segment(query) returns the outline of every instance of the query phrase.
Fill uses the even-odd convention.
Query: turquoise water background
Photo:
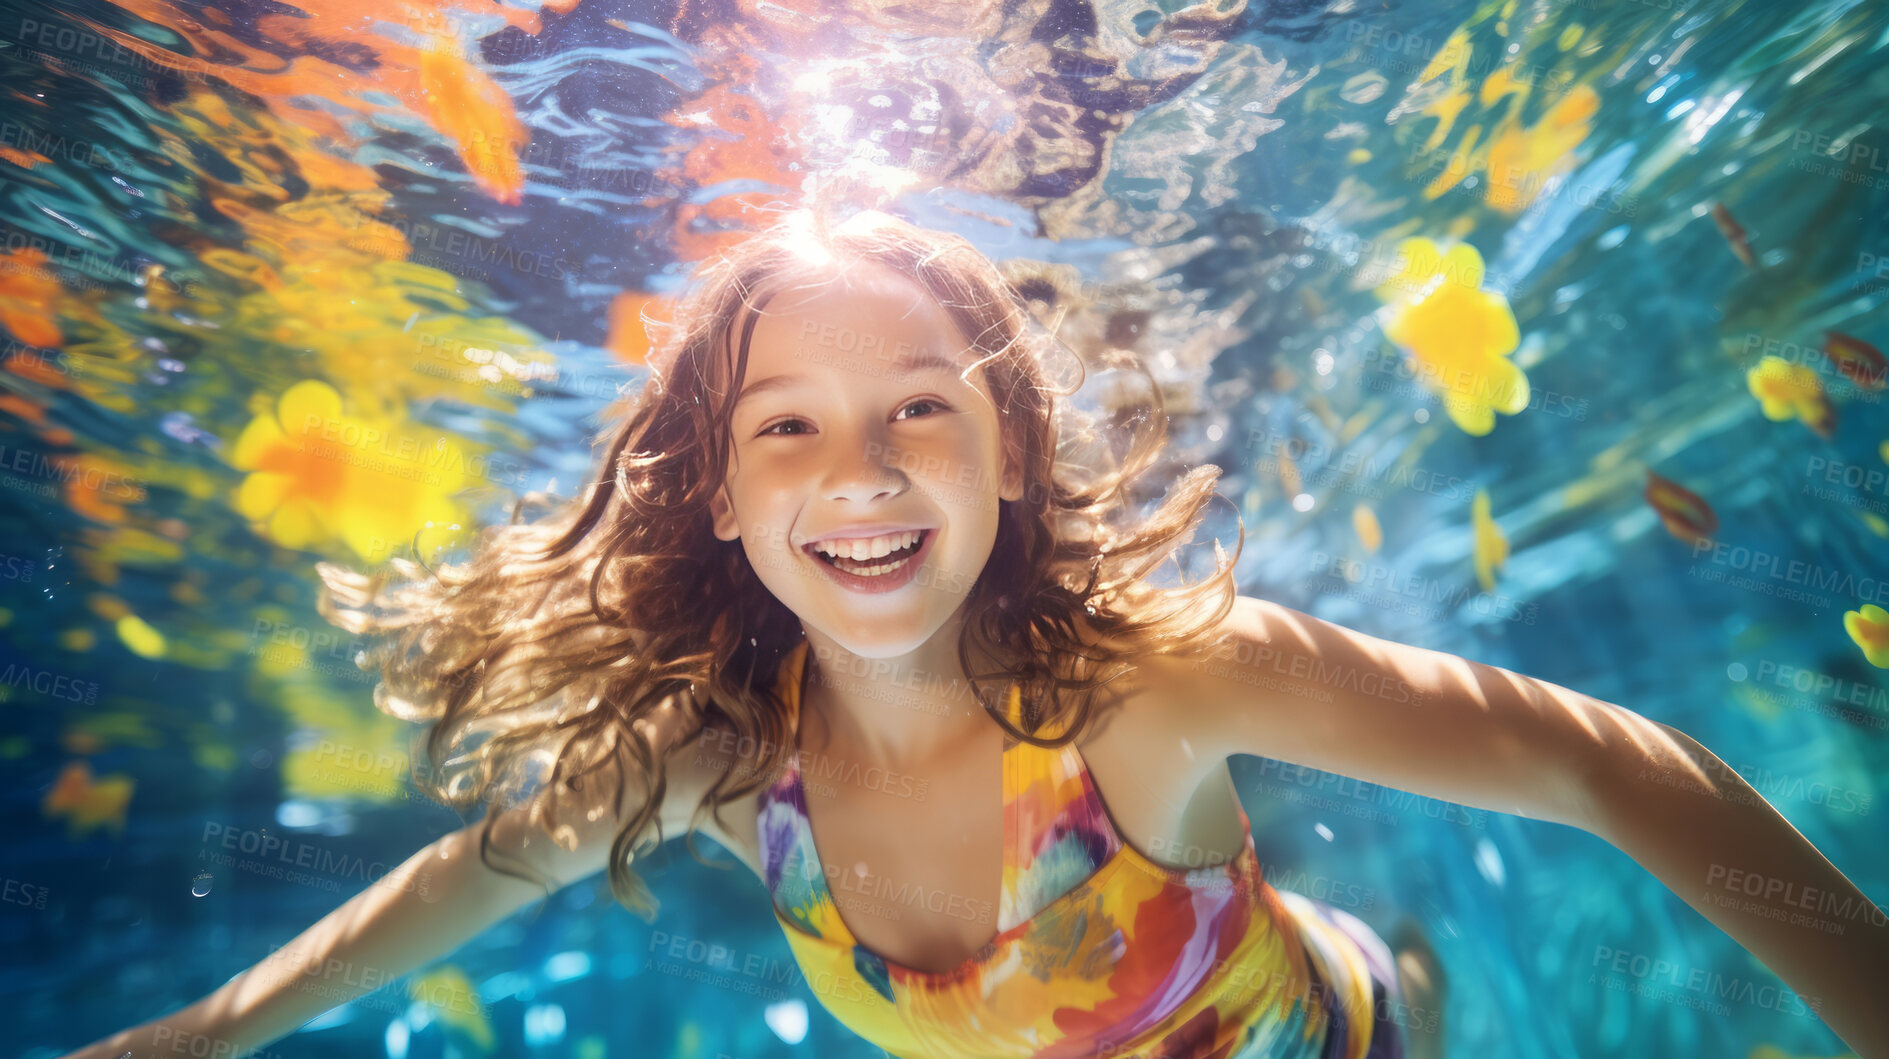
[[[1499,665],[1612,701],[1692,734],[1732,765],[1877,903],[1889,900],[1889,858],[1877,796],[1889,754],[1889,694],[1841,619],[1880,595],[1889,501],[1881,396],[1838,379],[1817,350],[1825,329],[1889,343],[1889,9],[1875,3],[1663,2],[1252,6],[1215,21],[1211,47],[1189,45],[1175,6],[1051,4],[961,60],[997,71],[1003,43],[1053,45],[1088,26],[1180,42],[1135,53],[1147,101],[1065,63],[1071,109],[1033,144],[1028,180],[971,165],[933,165],[893,208],[967,236],[993,256],[1047,261],[1151,313],[1138,347],[1177,405],[1176,458],[1221,466],[1221,538],[1243,518],[1242,590],[1374,634]],[[643,372],[608,349],[607,310],[620,291],[673,291],[686,212],[741,194],[792,196],[729,161],[684,164],[709,133],[674,121],[730,72],[664,6],[580,4],[530,37],[488,12],[455,20],[532,135],[516,204],[482,190],[449,135],[373,96],[301,99],[351,137],[260,135],[263,76],[313,54],[373,82],[370,43],[399,33],[313,22],[297,51],[274,4],[149,8],[7,2],[0,7],[0,144],[43,159],[0,161],[0,252],[6,253],[0,492],[0,753],[6,834],[0,972],[15,1055],[48,1057],[214,990],[460,819],[361,766],[363,794],[298,769],[403,755],[407,731],[380,718],[350,642],[313,611],[314,561],[365,562],[341,540],[286,541],[236,511],[235,440],[294,381],[322,377],[356,399],[403,357],[409,384],[445,349],[529,347],[555,356],[560,373],[525,396],[459,361],[437,388],[372,391],[410,421],[479,450],[464,509],[490,523],[513,496],[581,481],[606,404]],[[1843,1045],[1753,958],[1623,854],[1592,835],[1240,757],[1233,770],[1273,884],[1332,900],[1386,933],[1407,913],[1428,926],[1452,983],[1447,1017],[1451,1056],[1832,1055]],[[498,1055],[677,1056],[877,1055],[824,1013],[798,974],[758,882],[669,847],[646,866],[664,915],[652,928],[612,904],[600,879],[572,886],[444,959],[476,987]],[[1456,428],[1383,332],[1388,312],[1370,282],[1408,236],[1472,243],[1519,325],[1531,406],[1477,437]],[[341,313],[311,294],[355,266],[315,245],[338,231],[303,213],[271,229],[254,215],[314,198],[327,152],[386,196],[374,208],[426,272],[374,271],[375,315]],[[267,1049],[275,1056],[481,1054],[473,1032],[399,983],[342,1006]],[[1523,146],[1576,84],[1594,93],[1591,128],[1521,168],[1519,203],[1492,195],[1487,167],[1436,190],[1438,177],[1509,125]],[[1768,354],[1815,371],[1838,414],[1831,436],[1762,415],[1746,373]],[[1675,540],[1642,494],[1648,467],[1711,501],[1721,550]],[[76,761],[105,805],[111,776],[133,782],[121,825],[76,830],[46,806]],[[1492,592],[1476,589],[1471,497],[1486,489],[1510,552]],[[57,345],[38,332],[24,250],[44,252],[61,289]],[[1446,76],[1423,77],[1463,29],[1465,107],[1434,145]],[[328,279],[278,291],[228,253],[329,264]],[[188,16],[281,61],[198,52],[166,26]],[[201,61],[179,70],[84,40],[101,24]],[[308,855],[295,872],[216,862],[267,840]],[[850,126],[799,144],[800,175],[857,145]],[[226,137],[210,138],[182,111],[202,92],[224,100]],[[1744,226],[1754,263],[1742,263],[1710,214],[1720,203]],[[1352,521],[1358,504],[1372,508],[1384,543],[1367,554]],[[1478,92],[1500,68],[1531,91],[1485,102]],[[1088,104],[1119,126],[1100,155]],[[157,265],[186,303],[157,306]],[[872,70],[847,83],[872,105]],[[436,313],[453,325],[415,345]],[[737,20],[735,4],[693,13]]]

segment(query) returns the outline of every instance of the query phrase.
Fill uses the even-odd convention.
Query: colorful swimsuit
[[[1398,1059],[1401,1037],[1385,1017],[1397,996],[1389,950],[1365,924],[1344,912],[1294,893],[1278,891],[1265,882],[1250,831],[1243,853],[1227,865],[1183,871],[1158,865],[1121,840],[1073,744],[1054,751],[1006,738],[1003,762],[1005,844],[1001,903],[992,940],[954,969],[933,973],[904,967],[859,945],[841,918],[814,847],[797,751],[760,799],[759,832],[764,872],[778,919],[811,990],[836,1018],[867,1040],[900,1057],[1144,1056],[1165,1059]],[[780,691],[795,733],[807,646],[804,641],[782,667]]]

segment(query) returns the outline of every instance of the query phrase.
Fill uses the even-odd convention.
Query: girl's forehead
[[[956,360],[969,352],[971,344],[949,312],[917,281],[876,264],[812,283],[791,284],[768,297],[755,323],[750,348],[750,359],[819,358],[836,354],[877,357],[888,362],[920,351]]]
[[[789,315],[851,317],[867,312],[901,317],[915,315],[946,317],[945,312],[928,290],[917,280],[880,263],[867,260],[840,267],[825,268],[804,276],[786,275],[775,278],[764,311],[769,315]]]

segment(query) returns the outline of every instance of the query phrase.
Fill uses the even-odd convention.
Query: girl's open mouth
[[[910,579],[935,534],[933,529],[915,530],[916,540],[891,550],[884,555],[861,559],[831,555],[811,545],[805,549],[827,567],[836,580],[847,587],[865,591],[883,591],[898,587]]]

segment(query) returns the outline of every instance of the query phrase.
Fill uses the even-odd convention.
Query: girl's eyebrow
[[[892,371],[887,374],[893,377],[904,377],[930,370],[939,370],[958,374],[963,370],[950,359],[935,351],[920,350],[913,354],[903,355],[892,364]],[[808,377],[802,373],[788,372],[773,375],[747,384],[737,398],[736,404],[758,394],[809,383]]]

